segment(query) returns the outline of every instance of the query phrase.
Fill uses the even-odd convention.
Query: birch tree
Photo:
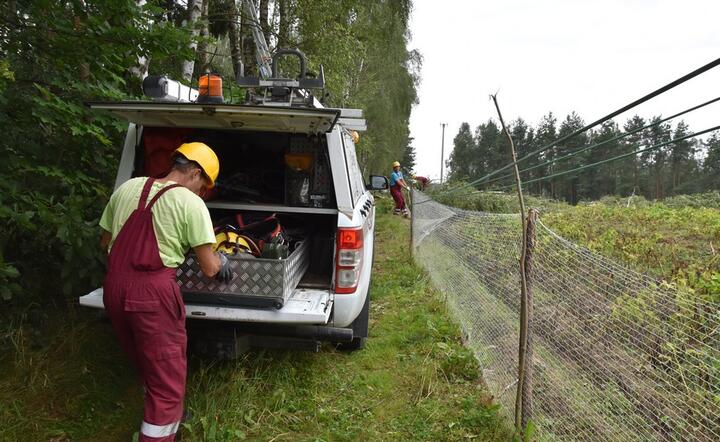
[[[203,8],[203,0],[188,0],[188,18],[186,26],[191,32],[192,39],[189,45],[189,47],[193,55],[192,57],[183,61],[181,69],[181,73],[182,79],[188,83],[191,82],[194,70],[195,62],[195,55],[197,51],[198,44],[197,40],[200,33],[198,23],[201,17]]]

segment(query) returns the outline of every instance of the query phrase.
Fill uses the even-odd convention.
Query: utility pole
[[[444,162],[444,137],[445,127],[448,123],[441,123],[442,129],[441,151],[440,173],[440,183],[442,184],[443,180]]]

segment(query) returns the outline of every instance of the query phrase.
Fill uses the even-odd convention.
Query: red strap
[[[144,186],[139,199],[138,206],[138,210],[143,210],[144,208],[145,203],[148,197],[153,183],[154,183],[155,179],[153,178],[148,178]]]
[[[153,198],[148,204],[145,209],[149,211],[159,198],[161,196],[167,191],[173,188],[180,187],[182,186],[179,184],[173,184],[168,186],[164,187],[157,192]]]

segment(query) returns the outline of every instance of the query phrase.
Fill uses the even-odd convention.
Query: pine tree
[[[646,191],[646,197],[657,199],[661,199],[665,196],[666,182],[666,172],[669,148],[666,146],[641,153],[641,162],[643,167],[647,168],[649,177],[648,184]],[[647,141],[647,147],[654,146],[671,140],[671,127],[666,122],[649,127],[645,132],[645,136]],[[650,122],[655,123],[662,119],[657,115]]]
[[[622,162],[612,162],[590,168],[586,170],[579,176],[580,182],[580,193],[582,198],[596,199],[606,195],[613,195],[616,191],[616,183],[619,181],[619,177],[626,171]],[[612,119],[604,122],[588,143],[592,145],[601,144],[589,150],[584,153],[584,163],[589,164],[596,163],[620,154],[620,144],[618,140],[612,140],[619,135],[619,130],[616,123]]]
[[[510,132],[515,146],[518,159],[522,158],[530,152],[534,145],[534,130],[521,118],[520,118],[510,123]],[[538,156],[534,156],[518,164],[519,170],[522,170],[538,164]],[[530,173],[533,171],[530,171],[521,175],[521,179],[526,180],[530,179]],[[510,158],[508,154],[508,160]]]
[[[531,145],[533,151],[545,146],[554,141],[558,138],[556,126],[557,118],[550,112],[542,118],[539,124],[532,144]],[[548,194],[555,199],[553,181],[541,181],[536,183],[535,193],[540,194]],[[556,170],[554,164],[549,165],[537,168],[530,172],[529,179],[537,178],[549,175]],[[538,163],[543,163],[555,159],[554,150],[552,149],[538,155],[537,159]]]
[[[630,195],[636,193],[643,193],[641,189],[641,183],[646,181],[641,179],[640,160],[636,154],[623,160],[622,171],[618,179],[617,190],[620,195]],[[626,122],[623,128],[626,133],[638,131],[623,138],[620,144],[621,153],[628,153],[639,150],[645,142],[645,132],[640,129],[646,125],[645,120],[637,115],[635,115]]]
[[[707,155],[703,163],[702,168],[706,189],[720,190],[720,131],[714,131],[704,144],[707,150]]]
[[[578,194],[579,178],[576,175],[560,177],[557,181],[557,194],[572,204],[577,204],[579,195]],[[562,156],[575,151],[585,146],[588,141],[588,137],[586,133],[580,133],[562,142],[554,147],[554,151],[557,156]],[[584,126],[584,120],[575,112],[571,112],[560,125],[558,136],[562,138],[576,131]],[[576,168],[582,164],[583,157],[576,155],[562,161],[561,170],[567,170]]]
[[[413,137],[408,137],[408,141],[406,144],[403,154],[402,159],[400,160],[404,173],[407,173],[408,176],[412,174],[415,168],[416,162],[416,154],[415,149],[412,143],[414,139]]]
[[[688,190],[697,179],[698,165],[694,156],[695,152],[695,142],[692,138],[679,141],[676,141],[669,146],[669,159],[671,170],[670,183],[670,193],[675,194],[684,192]],[[691,133],[688,126],[684,121],[680,121],[676,127],[673,135],[673,139],[677,139],[686,136]]]
[[[500,129],[493,120],[489,120],[485,123],[480,125],[476,128],[474,136],[477,149],[477,157],[474,162],[478,165],[476,174],[473,178],[477,178],[500,168],[509,162],[509,150],[505,148],[505,144],[502,140],[507,138],[502,134]]]
[[[478,156],[476,146],[468,123],[463,122],[458,132],[453,141],[453,149],[447,162],[448,168],[448,181],[466,180],[477,176],[480,170],[477,160]]]

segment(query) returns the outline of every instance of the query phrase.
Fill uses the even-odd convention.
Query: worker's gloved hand
[[[230,261],[224,253],[218,252],[218,256],[220,260],[221,267],[217,274],[215,275],[215,279],[221,282],[225,283],[229,283],[233,277],[233,273],[232,269],[230,265]]]

